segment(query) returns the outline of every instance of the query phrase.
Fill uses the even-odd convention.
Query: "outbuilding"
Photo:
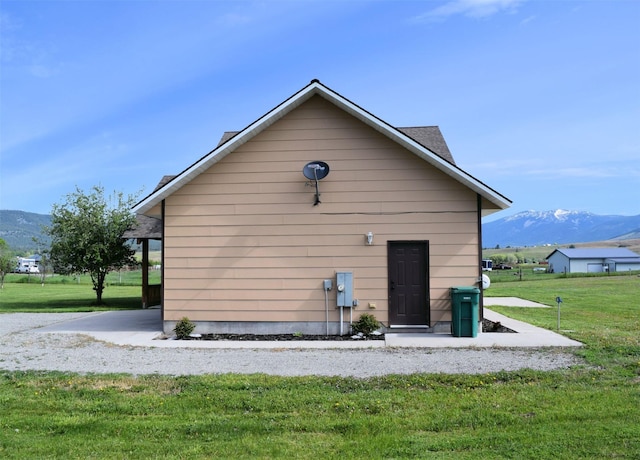
[[[481,218],[511,206],[510,200],[457,166],[437,126],[396,128],[319,82],[315,80],[240,131],[225,133],[217,147],[175,176],[166,177],[157,188],[134,207],[135,212],[162,222],[162,272],[161,305],[165,332],[169,332],[183,316],[196,323],[198,333],[271,333],[336,334],[349,329],[342,324],[364,312],[374,314],[387,328],[399,330],[449,331],[451,320],[451,286],[479,286],[481,279]]]
[[[560,248],[553,251],[546,259],[549,263],[549,271],[568,273],[589,273],[612,272],[618,272],[634,270],[640,270],[640,255],[626,248]]]

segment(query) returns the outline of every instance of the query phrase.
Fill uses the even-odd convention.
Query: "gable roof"
[[[239,132],[227,132],[217,147],[188,167],[172,179],[165,183],[135,205],[133,211],[137,213],[145,213],[166,198],[242,145],[315,95],[320,96],[402,146],[430,164],[473,190],[496,207],[493,211],[508,208],[511,204],[510,200],[456,166],[445,143],[436,139],[435,128],[440,138],[442,137],[438,128],[433,126],[428,132],[422,128],[402,128],[406,131],[395,128],[316,80],[312,82]],[[430,148],[421,142],[431,143]],[[450,160],[446,159],[447,153]]]
[[[548,259],[557,252],[562,254],[571,259],[619,259],[638,258],[640,256],[634,252],[626,248],[557,248],[545,259]]]
[[[422,127],[398,127],[397,129],[420,144],[438,155],[447,161],[455,165],[454,159],[438,126],[424,126]]]

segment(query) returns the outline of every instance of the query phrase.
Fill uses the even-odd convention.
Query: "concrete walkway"
[[[493,322],[499,322],[504,326],[517,332],[515,333],[479,333],[477,337],[456,337],[446,334],[385,334],[386,346],[399,347],[414,347],[433,348],[444,347],[451,348],[474,347],[522,347],[526,348],[549,347],[580,347],[581,343],[546,329],[540,328],[527,323],[512,319],[484,307],[484,317]]]
[[[484,314],[486,319],[499,323],[518,333],[479,333],[477,337],[454,337],[449,334],[423,333],[386,333],[385,340],[363,341],[183,341],[167,339],[163,340],[160,309],[117,311],[88,313],[80,318],[65,321],[62,313],[60,323],[37,329],[33,332],[79,334],[91,336],[97,340],[124,346],[227,349],[234,348],[298,349],[329,348],[371,348],[394,347],[428,348],[507,347],[576,347],[582,344],[557,333],[506,317],[488,309],[487,305],[506,305],[539,307],[543,304],[523,305],[530,302],[515,298],[503,298],[497,299],[484,298]]]
[[[525,307],[538,308],[550,308],[550,306],[544,304],[531,301],[515,297],[494,297],[496,298],[484,297],[484,307],[497,306]]]

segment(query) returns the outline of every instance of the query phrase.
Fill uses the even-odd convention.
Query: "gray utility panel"
[[[337,272],[336,275],[337,303],[337,307],[353,307],[353,272]]]

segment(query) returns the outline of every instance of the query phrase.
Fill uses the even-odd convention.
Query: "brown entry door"
[[[389,326],[420,326],[429,325],[428,280],[428,241],[412,241],[408,242],[389,242],[388,247],[389,311]]]

